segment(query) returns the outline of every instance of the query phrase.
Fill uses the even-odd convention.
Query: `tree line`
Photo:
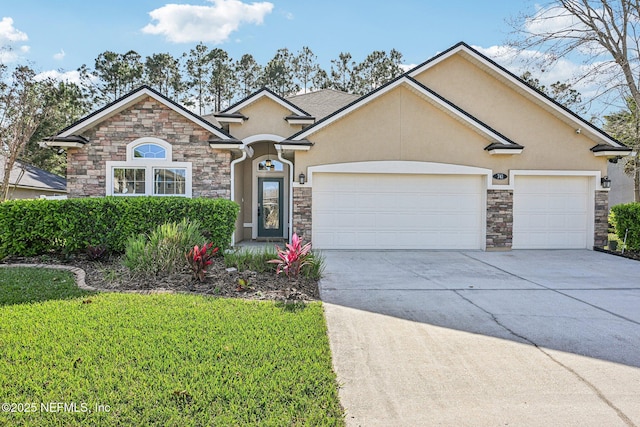
[[[92,69],[85,64],[79,68],[82,92],[91,105],[97,106],[115,100],[144,83],[172,99],[178,101],[202,115],[222,110],[234,102],[247,96],[262,87],[267,87],[284,98],[297,93],[329,88],[361,95],[369,92],[403,73],[401,66],[402,55],[398,50],[372,52],[362,62],[356,62],[350,53],[340,53],[336,59],[331,60],[330,70],[325,70],[318,64],[317,57],[307,45],[297,52],[293,52],[286,48],[278,49],[273,57],[264,65],[259,64],[251,54],[245,54],[234,60],[225,50],[218,48],[211,49],[201,43],[178,57],[165,53],[155,53],[144,58],[133,50],[123,53],[106,51],[98,55]]]
[[[250,54],[245,54],[235,61],[225,50],[199,44],[178,57],[165,53],[155,53],[144,58],[133,50],[123,53],[106,51],[99,54],[91,67],[84,64],[79,68],[80,83],[45,78],[39,79],[31,66],[19,65],[12,70],[0,62],[0,149],[6,171],[0,183],[0,201],[9,197],[9,174],[16,162],[22,161],[62,176],[66,174],[66,156],[38,146],[38,142],[53,135],[92,111],[145,84],[202,115],[221,110],[263,87],[267,87],[283,97],[314,90],[329,88],[356,94],[365,94],[403,73],[401,66],[402,54],[396,50],[371,52],[362,62],[356,62],[350,53],[341,53],[331,63],[329,70],[324,69],[317,63],[317,57],[308,46],[295,53],[286,48],[278,49],[273,57],[263,66]]]

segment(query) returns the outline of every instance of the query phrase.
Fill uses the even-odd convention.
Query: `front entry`
[[[282,238],[284,229],[283,218],[283,188],[284,178],[258,177],[258,238],[278,237]]]

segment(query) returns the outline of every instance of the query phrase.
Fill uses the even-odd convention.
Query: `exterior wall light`
[[[304,173],[300,173],[299,178],[299,184],[304,186],[305,182],[306,177]]]
[[[611,182],[611,181],[608,176],[605,176],[601,178],[601,185],[602,187],[607,189],[610,188]]]

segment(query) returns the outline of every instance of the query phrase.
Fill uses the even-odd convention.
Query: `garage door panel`
[[[447,249],[481,249],[483,245],[484,191],[482,176],[374,174],[355,174],[319,173],[314,175],[313,196],[313,242],[315,248],[374,249],[386,248]]]
[[[587,248],[589,239],[591,215],[590,216],[589,178],[577,176],[554,176],[550,177],[538,176],[516,176],[514,183],[514,202],[513,249],[562,249]]]

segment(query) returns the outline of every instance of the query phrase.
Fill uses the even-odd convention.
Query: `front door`
[[[258,237],[283,237],[283,178],[266,178],[260,177],[258,180]]]

